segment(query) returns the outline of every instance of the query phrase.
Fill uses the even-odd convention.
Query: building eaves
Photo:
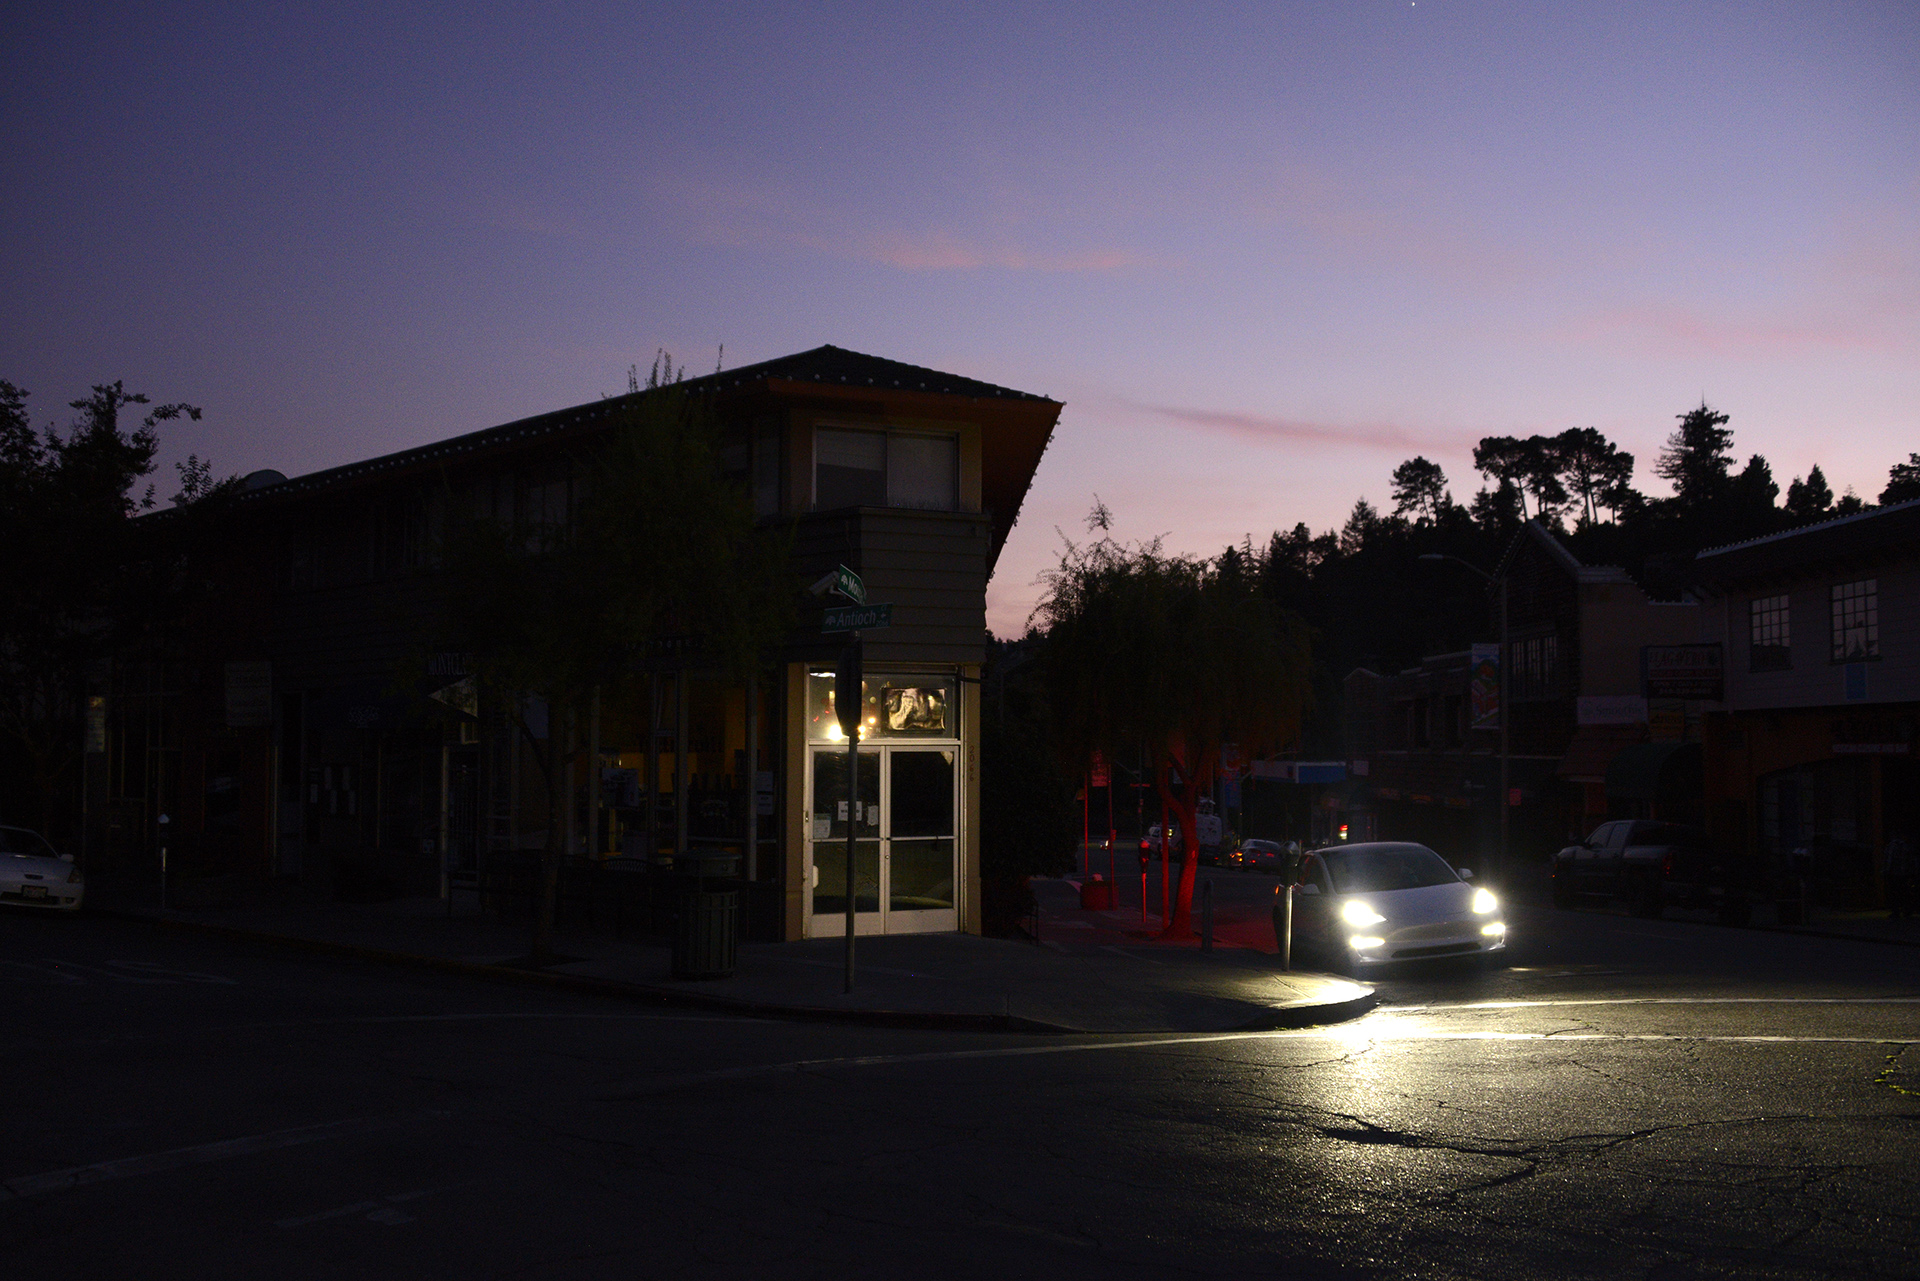
[[[1920,500],[1911,500],[1758,538],[1710,548],[1697,554],[1688,568],[1695,583],[1725,583],[1800,571],[1810,566],[1920,554]]]

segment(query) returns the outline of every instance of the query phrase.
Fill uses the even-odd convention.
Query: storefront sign
[[[1647,698],[1631,695],[1605,695],[1601,696],[1582,696],[1577,699],[1577,725],[1630,725],[1647,723],[1649,714]]]
[[[1648,698],[1666,698],[1720,701],[1724,699],[1723,648],[1719,643],[1682,645],[1651,645],[1643,647],[1643,695]]]

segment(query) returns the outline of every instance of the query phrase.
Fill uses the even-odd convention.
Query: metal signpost
[[[850,632],[849,642],[836,669],[835,715],[848,742],[847,777],[847,836],[845,888],[845,942],[844,991],[850,994],[854,988],[856,919],[855,876],[856,841],[861,812],[858,796],[858,755],[864,695],[861,629],[890,627],[891,604],[868,605],[863,580],[843,565],[814,584],[815,595],[831,591],[855,602],[854,606],[830,606],[823,612],[822,633]]]

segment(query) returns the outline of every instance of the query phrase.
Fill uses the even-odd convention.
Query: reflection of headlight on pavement
[[[1349,941],[1353,949],[1362,950],[1377,948],[1384,945],[1385,940],[1379,937],[1354,935]]]
[[[1496,921],[1483,926],[1481,931],[1483,935],[1498,937],[1504,935],[1506,928],[1505,923]]]
[[[1499,905],[1495,896],[1485,888],[1475,889],[1471,905],[1472,911],[1478,914],[1485,914],[1495,911]]]
[[[1363,900],[1351,900],[1343,905],[1341,912],[1342,919],[1349,925],[1359,927],[1378,923],[1386,919]]]

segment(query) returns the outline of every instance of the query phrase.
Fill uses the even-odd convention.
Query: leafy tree
[[[1703,401],[1700,406],[1679,416],[1680,425],[1669,437],[1655,465],[1655,474],[1673,484],[1676,498],[1683,504],[1701,504],[1720,498],[1727,490],[1732,457],[1730,451],[1733,434],[1726,426],[1731,416],[1711,408]]]
[[[153,505],[153,486],[139,486],[153,471],[160,423],[180,418],[199,419],[201,410],[185,403],[158,405],[129,426],[134,407],[151,404],[144,394],[126,391],[122,382],[94,385],[89,396],[69,403],[77,415],[66,430],[34,431],[27,408],[28,392],[0,380],[0,579],[0,738],[13,762],[6,772],[24,777],[38,823],[49,830],[70,811],[63,802],[80,761],[86,671],[118,651],[133,624],[136,604],[152,583],[129,572],[141,551],[129,518]]]
[[[1570,495],[1580,502],[1583,520],[1589,524],[1597,522],[1600,509],[1604,507],[1617,514],[1626,503],[1626,495],[1630,490],[1635,459],[1632,454],[1620,449],[1594,428],[1569,428],[1553,439],[1554,449]]]
[[[1788,487],[1785,505],[1786,511],[1797,520],[1813,520],[1828,514],[1834,503],[1834,495],[1820,467],[1815,463],[1804,480],[1792,480]]]
[[[1527,520],[1528,514],[1525,503],[1524,488],[1532,461],[1526,443],[1518,438],[1507,436],[1489,436],[1482,439],[1475,448],[1473,455],[1475,468],[1495,484],[1495,493],[1511,489],[1519,498],[1521,521]]]
[[[1198,860],[1197,803],[1215,773],[1220,745],[1232,741],[1253,752],[1283,745],[1296,737],[1308,689],[1309,663],[1305,630],[1260,590],[1257,577],[1216,561],[1167,555],[1158,541],[1129,547],[1103,535],[1096,543],[1068,547],[1045,580],[1047,592],[1035,614],[1045,632],[1044,669],[1064,760],[1081,763],[1097,748],[1109,753],[1139,744],[1163,804],[1181,827],[1183,866],[1165,933],[1173,937],[1187,936]]]
[[[756,527],[747,496],[720,474],[718,435],[706,401],[683,390],[669,358],[656,363],[647,388],[623,405],[603,448],[574,460],[584,496],[564,521],[519,529],[475,514],[450,531],[444,551],[447,585],[444,625],[456,645],[472,653],[476,679],[498,705],[509,709],[537,764],[547,797],[547,824],[531,944],[535,957],[550,957],[565,800],[562,746],[595,688],[616,683],[639,669],[650,644],[663,637],[694,636],[707,662],[743,678],[787,632],[795,595],[783,541]],[[536,707],[548,708],[545,739],[535,732]]]
[[[1399,465],[1392,474],[1392,493],[1395,500],[1395,516],[1437,521],[1450,502],[1446,490],[1446,478],[1441,466],[1419,455]]]
[[[1886,505],[1920,499],[1920,453],[1911,453],[1908,462],[1895,464],[1889,469],[1888,483],[1879,496],[1879,504]]]
[[[1867,505],[1850,486],[1836,502],[1832,512],[1836,516],[1842,516],[1856,514],[1867,509]]]

